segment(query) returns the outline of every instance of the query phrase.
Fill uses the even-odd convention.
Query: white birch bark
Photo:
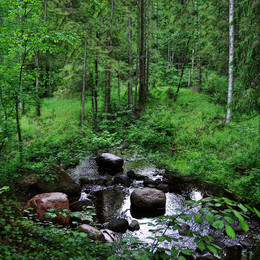
[[[229,58],[228,85],[228,97],[227,104],[228,108],[227,109],[226,124],[230,123],[231,115],[232,115],[232,111],[230,107],[231,102],[232,102],[233,82],[233,68],[234,50],[234,27],[233,23],[234,17],[234,0],[230,0],[229,3]]]

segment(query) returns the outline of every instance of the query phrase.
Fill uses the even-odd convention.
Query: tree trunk
[[[121,96],[120,91],[120,80],[119,71],[117,71],[118,87],[118,100],[120,103],[120,94]]]
[[[233,22],[234,18],[234,0],[230,0],[229,3],[229,58],[228,85],[228,98],[227,103],[228,107],[227,109],[226,124],[229,124],[231,119],[232,111],[230,107],[232,101],[233,83],[233,69],[234,49],[234,26]]]
[[[87,55],[87,36],[86,34],[85,41],[85,46],[84,57],[83,74],[83,79],[82,92],[82,96],[81,113],[81,123],[80,121],[82,130],[83,131],[84,124],[85,110],[85,101],[86,85],[86,71]]]
[[[138,80],[140,76],[139,63],[139,48],[140,40],[139,42],[140,32],[140,11],[139,0],[136,1],[137,5],[137,27],[136,32],[137,38],[136,36],[137,41],[136,56],[136,77],[135,94],[135,110],[137,110],[137,105],[138,87]]]
[[[45,25],[47,21],[47,0],[45,0],[45,9],[44,20]]]
[[[36,116],[40,116],[41,112],[40,114],[40,102],[39,87],[39,67],[40,51],[37,51],[36,54],[36,69],[37,67],[36,76]]]
[[[128,19],[129,33],[128,32],[129,49],[129,62],[128,60],[129,68],[129,74],[128,91],[128,105],[129,109],[130,109],[133,103],[132,96],[132,19],[130,16]],[[131,6],[130,9],[131,11]]]
[[[144,111],[145,107],[145,101],[146,97],[145,88],[145,36],[144,38],[145,29],[144,10],[145,12],[144,6],[145,8],[144,1],[146,0],[140,0],[140,53],[139,57],[140,71],[140,81],[139,94],[139,107],[140,111]]]
[[[178,96],[179,91],[181,84],[183,76],[186,63],[186,58],[189,46],[190,39],[189,37],[187,44],[186,43],[186,48],[185,52],[184,57],[182,68],[181,75],[180,77],[178,86],[177,91],[175,95],[174,101],[176,101]]]
[[[146,73],[145,77],[146,93],[146,97],[149,90],[149,72],[150,54],[149,42],[150,34],[150,27],[149,29],[150,23],[149,15],[150,9],[150,0],[146,0],[146,38],[145,42],[146,56],[145,60],[146,62],[146,67],[145,65]]]

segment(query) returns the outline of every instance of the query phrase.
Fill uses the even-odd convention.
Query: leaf
[[[191,220],[192,216],[189,214],[182,214],[184,215],[180,215],[179,217],[184,220],[186,221]]]
[[[233,228],[229,225],[225,225],[225,230],[228,236],[232,238],[233,240],[235,237],[235,232]]]
[[[205,246],[203,242],[200,242],[197,244],[199,249],[201,250],[199,251],[204,251],[206,247]]]
[[[161,236],[159,237],[158,238],[158,242],[163,242],[163,241],[167,240],[166,236]]]
[[[244,219],[242,215],[238,212],[235,210],[233,210],[234,215],[241,221],[244,221]]]
[[[254,211],[259,218],[260,218],[260,213],[254,206]]]
[[[202,224],[203,222],[202,217],[201,219],[202,215],[203,214],[197,214],[197,216],[196,214],[194,218],[195,220],[198,224]]]
[[[214,247],[210,245],[207,245],[207,247],[212,253],[217,254],[217,249]]]
[[[214,219],[214,215],[210,213],[207,213],[205,216],[205,220],[211,224],[213,223]]]
[[[178,252],[174,247],[173,247],[171,251],[171,256],[177,256]]]
[[[242,211],[247,212],[248,210],[245,206],[240,203],[239,205],[238,203],[238,206]]]
[[[181,250],[181,253],[185,255],[192,255],[193,254],[193,250],[189,249],[184,249],[186,250]]]
[[[150,258],[146,255],[142,255],[141,258],[141,260],[150,260]]]
[[[165,253],[161,253],[160,255],[160,259],[170,259],[170,256],[169,255]]]
[[[228,216],[225,216],[224,218],[227,222],[231,224],[235,224],[235,220],[232,218]]]
[[[249,227],[247,223],[244,221],[240,221],[240,225],[242,229],[246,232],[250,231],[249,230]]]
[[[188,260],[183,256],[179,256],[178,259],[179,260]]]
[[[224,221],[222,220],[218,220],[214,222],[213,222],[212,226],[216,229],[219,230],[223,228],[224,228]]]

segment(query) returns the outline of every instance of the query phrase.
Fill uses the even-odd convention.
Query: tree
[[[229,3],[229,59],[228,82],[228,95],[227,106],[228,104],[226,119],[226,124],[229,124],[230,122],[232,111],[230,106],[231,106],[232,97],[233,85],[233,69],[234,49],[234,23],[233,25],[234,19],[234,0],[230,0]]]

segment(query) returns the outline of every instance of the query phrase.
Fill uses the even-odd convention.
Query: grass
[[[115,145],[124,140],[130,142],[133,153],[144,153],[146,157],[169,170],[177,171],[181,174],[192,176],[201,181],[213,183],[234,194],[237,199],[249,201],[253,204],[260,204],[259,179],[259,158],[258,154],[259,144],[259,116],[242,122],[233,122],[228,125],[224,125],[225,113],[225,108],[210,101],[209,96],[194,92],[190,89],[181,89],[176,103],[172,98],[176,88],[162,87],[151,90],[151,96],[147,102],[146,111],[139,120],[133,118],[129,112],[119,112],[126,107],[125,92],[121,92],[121,103],[115,102],[114,107],[114,116],[111,116],[109,121],[105,121],[100,112],[95,128],[91,116],[91,101],[87,98],[86,107],[86,117],[83,137],[80,126],[80,115],[81,103],[79,99],[62,99],[52,98],[44,100],[41,109],[41,116],[36,118],[33,111],[28,111],[27,115],[22,117],[21,123],[25,147],[25,166],[36,171],[46,171],[50,165],[58,164],[68,168],[75,165],[88,154],[92,154],[104,149],[108,150],[115,149]],[[111,99],[117,100],[116,92]]]

